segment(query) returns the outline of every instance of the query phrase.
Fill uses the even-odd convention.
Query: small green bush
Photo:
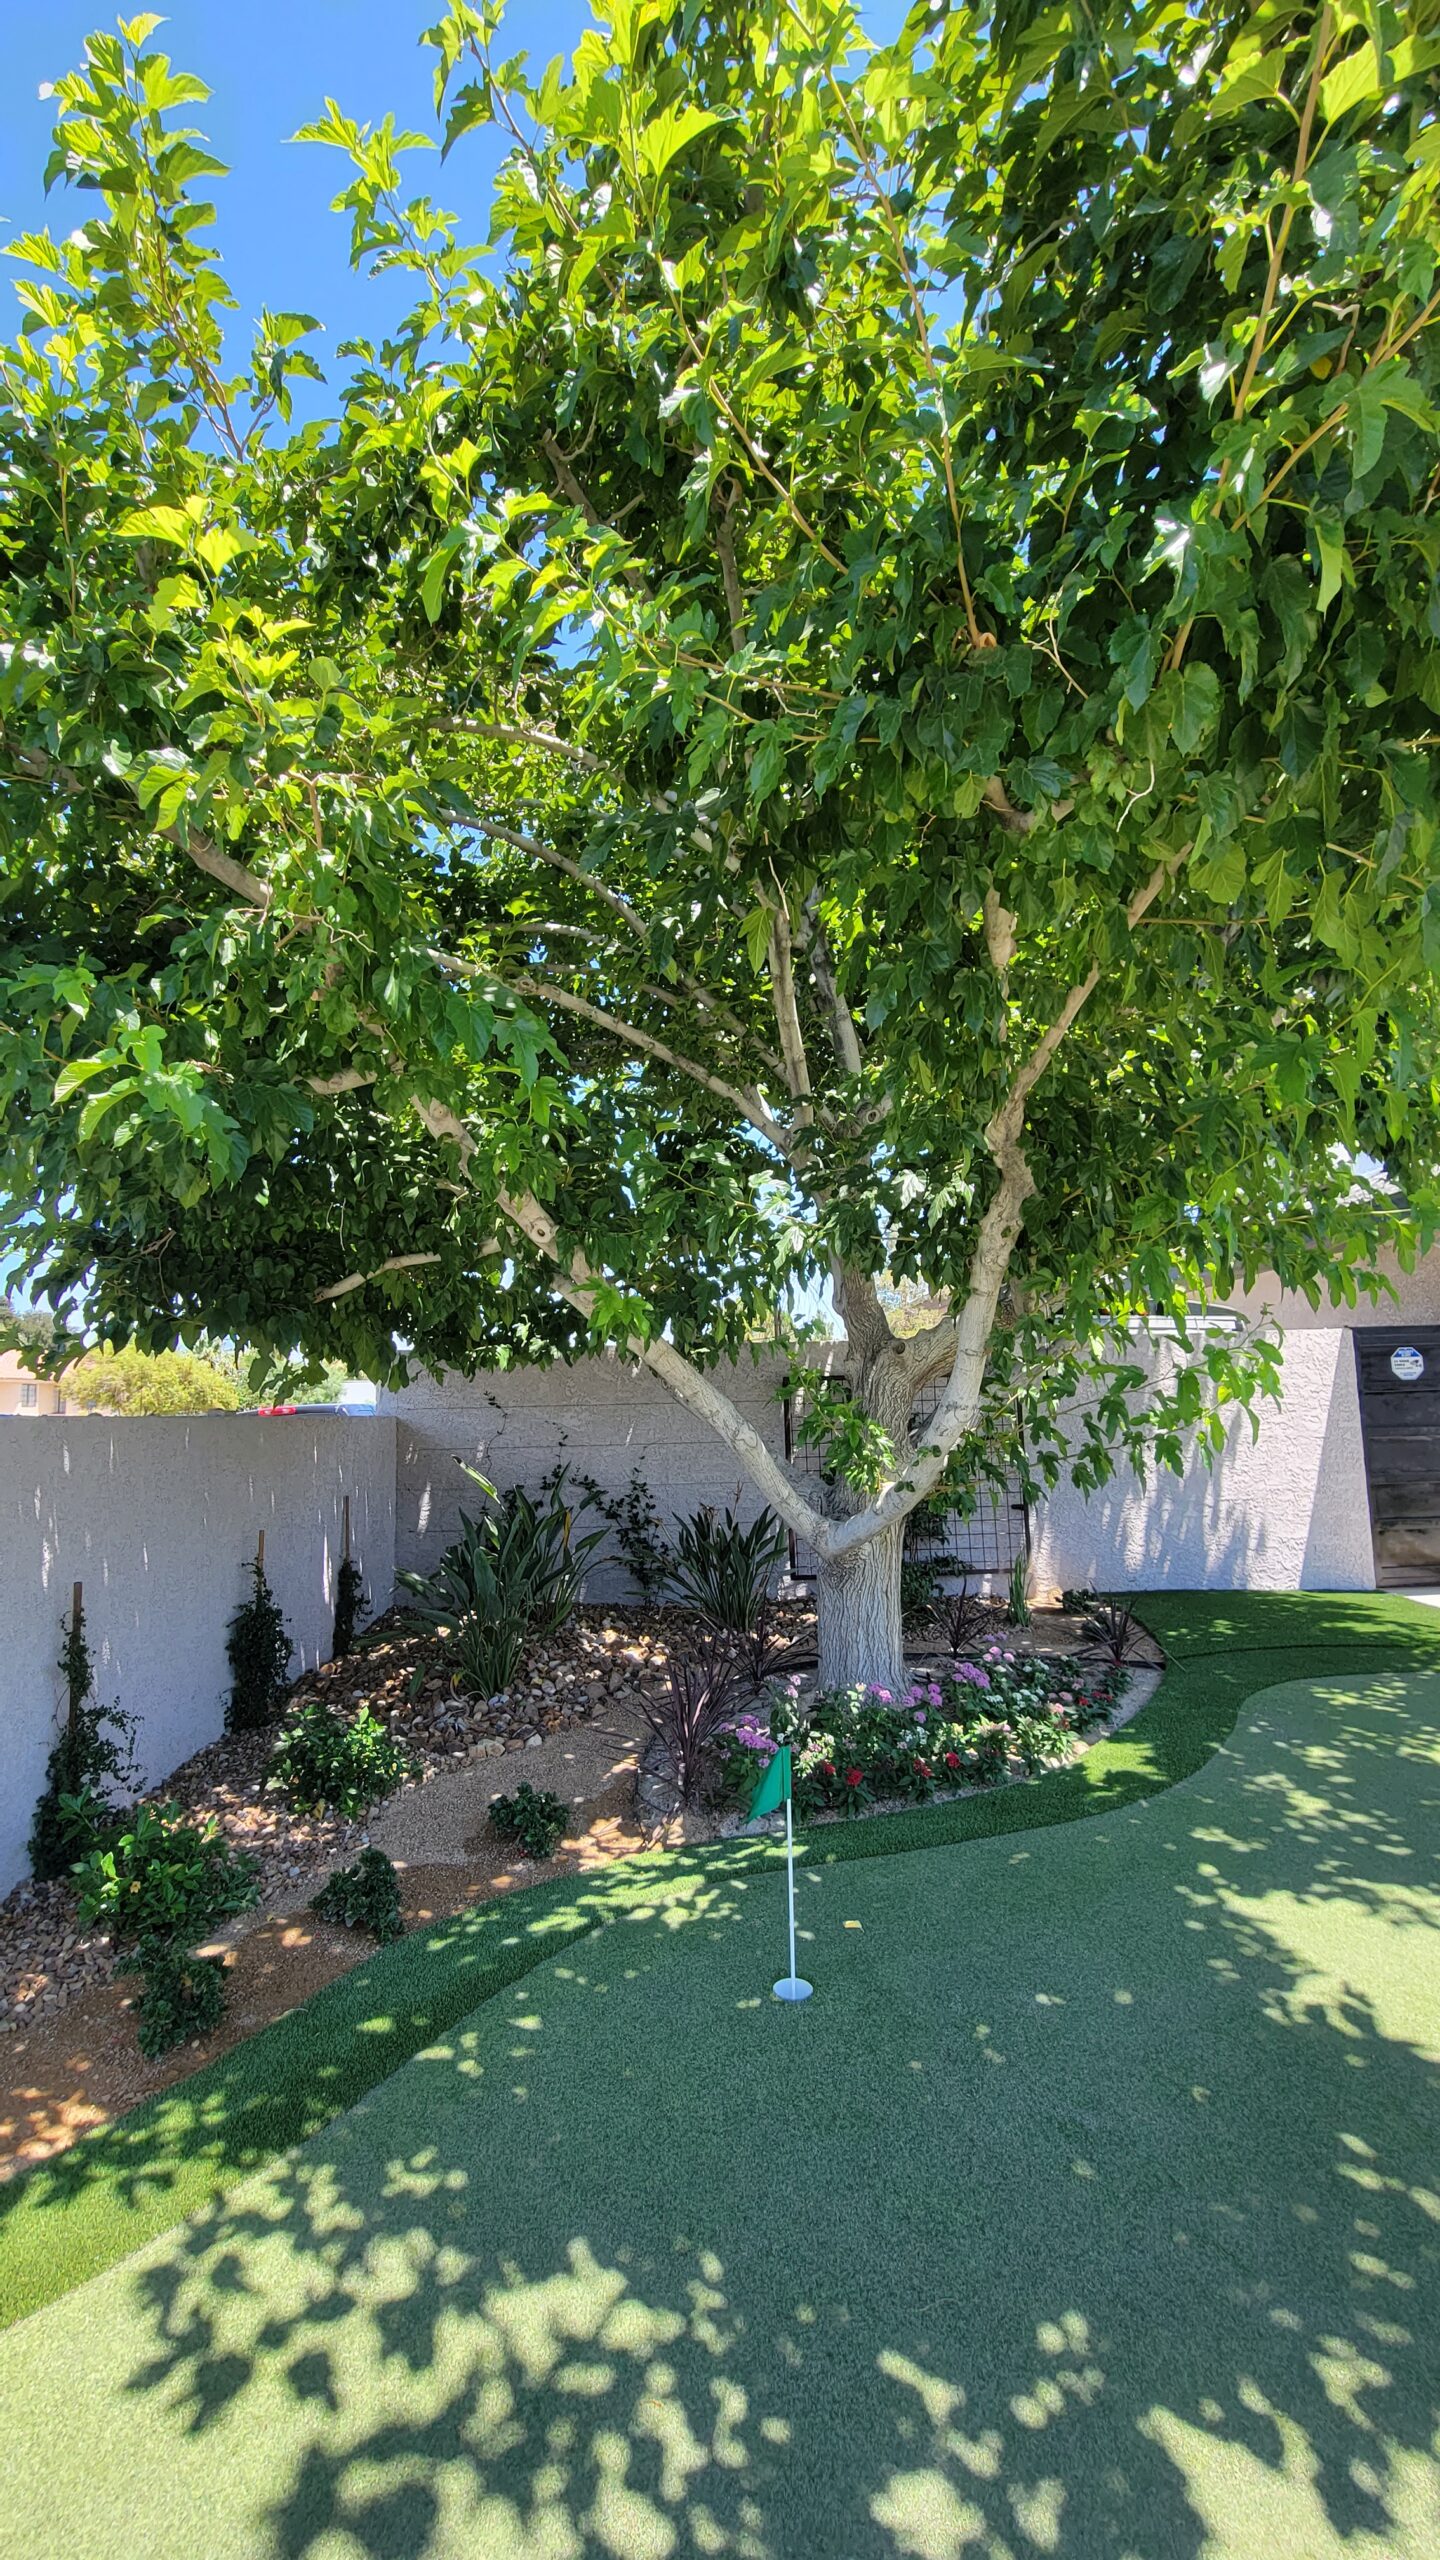
[[[283,1790],[292,1806],[301,1813],[335,1812],[351,1820],[372,1804],[394,1791],[411,1771],[411,1761],[368,1707],[362,1707],[354,1718],[346,1720],[322,1700],[306,1701],[281,1733],[267,1771],[266,1785]]]
[[[285,1693],[293,1646],[258,1555],[249,1567],[253,1587],[229,1623],[226,1651],[234,1681],[225,1719],[227,1732],[254,1730],[271,1721]]]
[[[382,1852],[372,1847],[364,1850],[353,1864],[334,1873],[313,1899],[310,1907],[322,1917],[349,1928],[361,1927],[383,1943],[401,1936],[403,1929],[397,1875],[393,1862]]]
[[[496,1798],[489,1811],[492,1824],[499,1837],[515,1842],[527,1857],[539,1861],[550,1857],[568,1826],[568,1807],[555,1793],[522,1782],[514,1795]]]
[[[146,1941],[136,1953],[134,1967],[140,1974],[143,1988],[136,2004],[137,2038],[142,2054],[155,2060],[181,2042],[198,2039],[212,2032],[225,2011],[222,1961],[179,1948],[169,1941]]]
[[[176,1950],[191,1947],[221,1922],[252,1906],[258,1896],[257,1861],[231,1848],[213,1821],[202,1826],[189,1821],[175,1804],[139,1806],[116,1837],[94,1851],[76,1873],[82,1924],[101,1926],[123,1946],[168,1944]]]

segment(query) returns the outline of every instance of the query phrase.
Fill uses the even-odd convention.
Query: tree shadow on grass
[[[286,2165],[160,2245],[125,2283],[145,2334],[108,2441],[122,2465],[135,2412],[192,2550],[276,2560],[634,2560],[726,2552],[757,2560],[1031,2560],[1432,2560],[1440,2540],[1435,2444],[1440,2245],[1433,2134],[1435,1762],[1398,1689],[1374,1683],[1361,1711],[1340,1686],[1307,1724],[1260,1712],[1249,1758],[1104,1829],[1070,1834],[1065,1894],[1053,1842],[987,1860],[988,1939],[944,1860],[902,1862],[887,1873],[911,1892],[912,1971],[894,1974],[878,1871],[865,1912],[875,1970],[786,2021],[755,1996],[774,1912],[740,1885],[680,1914],[638,1914],[534,1975]]]

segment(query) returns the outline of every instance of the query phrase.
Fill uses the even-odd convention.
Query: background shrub
[[[68,1688],[66,1722],[47,1760],[45,1787],[36,1805],[28,1847],[33,1875],[42,1882],[60,1877],[93,1848],[118,1816],[106,1790],[112,1780],[125,1789],[134,1785],[133,1742],[136,1719],[115,1705],[103,1706],[93,1697],[93,1664],[85,1628],[83,1605],[77,1605],[68,1622],[59,1662]]]
[[[334,1812],[352,1820],[400,1785],[413,1765],[373,1712],[365,1706],[349,1721],[320,1699],[307,1701],[282,1730],[268,1766],[266,1785],[283,1790],[292,1807],[302,1813]]]
[[[363,1579],[359,1566],[351,1556],[342,1557],[337,1576],[331,1652],[333,1660],[344,1658],[351,1650],[365,1602]]]
[[[589,1558],[606,1537],[603,1529],[574,1536],[572,1507],[565,1501],[566,1472],[560,1468],[547,1481],[548,1498],[542,1507],[519,1487],[499,1495],[474,1469],[465,1469],[490,1497],[494,1508],[476,1516],[461,1514],[460,1535],[429,1575],[405,1571],[398,1577],[413,1596],[406,1613],[410,1626],[439,1637],[455,1675],[473,1695],[492,1696],[507,1688],[516,1676],[527,1642],[555,1634],[570,1616],[579,1598]]]
[[[248,1567],[253,1588],[230,1620],[226,1649],[234,1683],[226,1711],[226,1731],[236,1732],[255,1729],[271,1721],[285,1694],[293,1647],[258,1554]]]

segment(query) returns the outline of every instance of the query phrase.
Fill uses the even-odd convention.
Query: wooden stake
[[[77,1579],[72,1586],[72,1611],[71,1626],[73,1636],[78,1630],[83,1613],[83,1582]],[[67,1730],[73,1735],[79,1701],[72,1694],[67,1701]]]

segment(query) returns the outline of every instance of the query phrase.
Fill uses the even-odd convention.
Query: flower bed
[[[920,1802],[1063,1762],[1085,1732],[1109,1720],[1125,1688],[1124,1671],[1086,1666],[1070,1656],[1047,1656],[994,1643],[973,1660],[961,1660],[915,1679],[899,1699],[884,1689],[862,1687],[803,1699],[798,1680],[772,1691],[769,1710],[737,1719],[725,1761],[726,1790],[745,1805],[763,1767],[782,1743],[792,1746],[794,1808],[799,1818],[825,1813],[856,1814],[877,1803]]]

